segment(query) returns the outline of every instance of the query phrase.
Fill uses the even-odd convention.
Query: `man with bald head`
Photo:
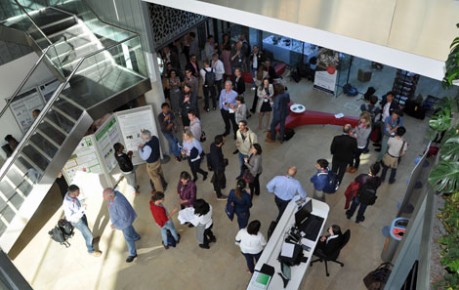
[[[106,188],[103,192],[103,198],[107,203],[109,213],[111,222],[111,228],[113,229],[122,230],[125,240],[127,244],[129,255],[126,260],[127,264],[128,263],[132,262],[137,256],[135,241],[140,240],[140,236],[135,230],[132,224],[137,216],[136,212],[128,201],[120,191],[116,191],[112,188]]]
[[[299,181],[295,177],[297,170],[296,166],[292,166],[288,168],[286,175],[274,177],[271,181],[269,181],[266,187],[269,192],[274,193],[276,206],[278,207],[279,213],[277,219],[278,222],[288,204],[291,200],[306,199],[307,194]]]
[[[330,148],[332,156],[332,171],[337,174],[339,184],[341,184],[343,178],[346,171],[348,165],[352,164],[354,157],[358,150],[356,138],[352,134],[352,127],[349,123],[343,126],[343,134],[334,137]]]

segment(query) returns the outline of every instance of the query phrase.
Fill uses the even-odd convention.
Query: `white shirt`
[[[403,142],[405,141],[401,138],[395,137],[390,137],[387,143],[388,144],[388,148],[387,152],[392,156],[395,157],[399,157],[405,153],[407,149],[407,142]],[[403,145],[403,150],[402,148]]]
[[[214,69],[215,75],[215,80],[218,81],[223,79],[223,74],[225,73],[224,66],[222,61],[218,59],[217,61],[212,60],[212,68]]]
[[[196,226],[200,224],[206,225],[205,226],[206,229],[210,227],[213,223],[212,216],[212,207],[209,203],[209,206],[210,208],[208,213],[204,215],[199,216],[195,214],[194,218],[190,222],[195,226]]]
[[[390,107],[391,103],[388,102],[384,105],[383,110],[383,119],[381,120],[385,120],[389,115],[390,117]]]
[[[67,221],[71,222],[72,223],[76,223],[82,218],[85,213],[85,208],[81,206],[83,204],[83,200],[79,199],[78,197],[76,198],[70,197],[67,192],[64,198],[63,205],[64,213]]]
[[[247,232],[246,228],[240,230],[236,236],[236,244],[238,244],[240,248],[242,253],[249,254],[257,254],[261,252],[265,246],[266,245],[266,241],[263,235],[259,232],[255,235],[251,235]]]

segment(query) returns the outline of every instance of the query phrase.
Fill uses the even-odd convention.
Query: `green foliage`
[[[446,87],[453,85],[453,82],[459,79],[459,37],[456,37],[450,46],[450,52],[446,61],[445,64],[446,69],[444,78],[443,79],[443,85]]]
[[[451,135],[455,133],[456,133],[455,135],[448,138],[446,140],[442,146],[442,149],[440,153],[441,159],[447,161],[459,161],[459,136],[456,134],[457,130],[458,129],[454,128],[449,130],[450,131],[454,131],[447,135]]]
[[[429,127],[435,131],[440,132],[444,131],[449,129],[451,125],[452,112],[451,111],[451,100],[452,99],[444,97],[440,103],[437,107],[439,111],[433,115],[429,121]]]
[[[444,193],[451,193],[459,191],[459,162],[444,161],[440,161],[432,170],[428,179],[429,183],[433,186],[435,190]]]

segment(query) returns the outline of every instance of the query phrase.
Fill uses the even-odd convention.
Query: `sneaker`
[[[130,263],[138,256],[136,255],[132,256],[128,256],[126,260],[127,263]]]
[[[222,195],[218,197],[217,196],[217,200],[227,200],[228,197],[226,195]]]
[[[169,249],[169,246],[163,243],[165,242],[162,242],[162,243],[163,247],[167,250]]]
[[[99,251],[94,251],[89,254],[95,257],[100,257],[101,256],[101,252]]]
[[[205,249],[210,249],[209,245],[203,244],[199,244],[199,247]]]

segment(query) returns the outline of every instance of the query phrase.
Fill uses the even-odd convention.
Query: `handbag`
[[[368,290],[380,290],[384,289],[384,287],[388,279],[391,272],[392,264],[390,263],[382,263],[378,268],[373,271],[369,273],[364,277],[363,281]]]
[[[253,176],[248,168],[246,168],[243,173],[242,179],[247,183],[247,184],[252,183],[254,182],[254,178],[256,177]]]
[[[225,212],[228,217],[231,220],[229,221],[233,221],[234,217],[235,209],[234,211],[234,206],[230,200],[228,199],[227,198],[227,203],[225,208]]]

